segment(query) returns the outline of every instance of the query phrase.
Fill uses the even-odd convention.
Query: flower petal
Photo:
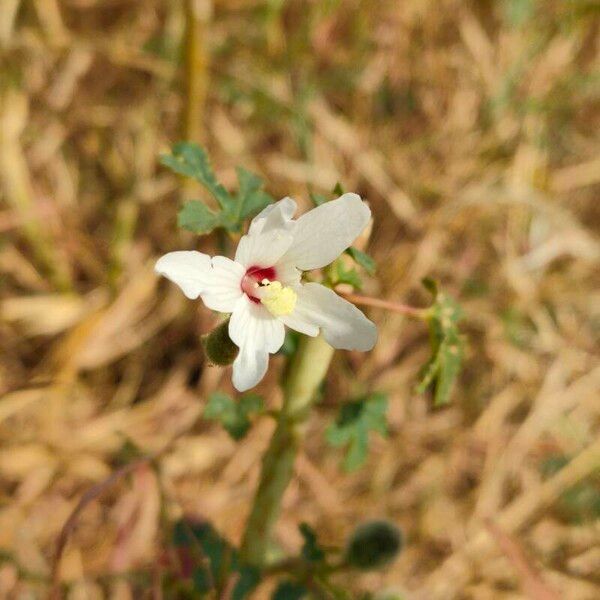
[[[283,229],[277,228],[262,233],[246,235],[241,238],[235,254],[235,261],[247,267],[257,266],[264,267],[272,267],[285,253],[290,247],[293,241],[293,236]]]
[[[288,326],[307,335],[315,335],[314,328],[319,327],[326,341],[335,348],[340,349],[367,351],[372,349],[377,339],[377,333],[376,326],[355,306],[339,296],[332,290],[317,283],[308,283],[294,289],[298,295],[295,309],[292,314],[280,319]]]
[[[233,363],[232,382],[234,386],[238,391],[243,392],[255,387],[264,377],[268,368],[268,352],[245,346],[241,348],[236,358]]]
[[[346,193],[337,199],[323,204],[306,213],[297,220],[295,227],[292,231],[294,238],[292,245],[279,262],[283,264],[290,264],[301,270],[309,270],[323,267],[329,264],[351,245],[368,223],[371,215],[370,209],[356,193]]]
[[[233,365],[233,374],[232,381],[238,391],[244,391],[253,387],[264,377],[268,364],[268,354],[277,352],[283,344],[285,333],[284,325],[269,313],[262,305],[254,303],[245,295],[237,302],[229,323],[229,334],[232,341],[241,349]]]
[[[292,218],[296,211],[297,207],[296,203],[292,198],[286,197],[281,200],[264,208],[252,221],[249,228],[249,234],[253,235],[266,232],[273,229],[291,229],[294,225]]]
[[[226,257],[220,256],[216,256],[212,258],[212,265],[211,276],[205,289],[201,294],[204,304],[209,308],[216,311],[227,313],[233,312],[236,304],[243,294],[241,287],[241,283],[246,271],[245,267],[237,263]]]
[[[210,281],[211,275],[211,260],[209,256],[196,251],[175,251],[162,256],[157,262],[155,266],[155,272],[165,277],[179,286],[187,297],[191,299],[196,299],[206,288]]]

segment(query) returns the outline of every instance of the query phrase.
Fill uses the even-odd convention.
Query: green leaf
[[[310,195],[311,200],[315,206],[316,207],[317,207],[323,204],[328,201],[328,199],[325,195],[317,193],[312,193],[312,192],[308,195]]]
[[[325,551],[319,546],[315,532],[307,523],[303,523],[298,527],[304,539],[304,543],[301,552],[302,557],[309,562],[322,562],[325,558]]]
[[[357,289],[362,289],[362,280],[356,269],[353,268],[347,269],[341,260],[336,260],[334,264],[336,265],[335,274],[335,285],[340,284],[348,284]]]
[[[193,143],[179,142],[173,146],[171,155],[161,155],[161,163],[177,173],[194,179],[203,185],[218,203],[220,210],[215,212],[207,207],[202,201],[194,200],[186,203],[178,215],[178,226],[202,235],[208,233],[219,227],[232,232],[239,232],[244,220],[255,215],[275,200],[264,191],[262,178],[240,167],[237,168],[238,190],[235,195],[230,194],[217,179],[204,149]]]
[[[237,220],[240,221],[257,214],[269,204],[275,201],[271,196],[262,190],[263,184],[263,180],[259,177],[246,170],[241,167],[236,168],[239,184],[239,188],[236,197],[236,206]]]
[[[384,436],[387,435],[387,429],[386,414],[388,402],[385,394],[377,392],[369,395],[365,398],[345,403],[341,408],[337,421],[327,429],[326,436],[328,443],[335,447],[347,446],[347,451],[343,467],[348,471],[355,470],[363,464],[367,456],[369,435],[370,431],[375,431]]]
[[[375,275],[376,265],[375,260],[367,254],[355,248],[351,247],[345,251],[354,259],[354,261],[358,264],[370,275]]]
[[[454,299],[439,290],[437,283],[430,279],[425,279],[422,284],[434,295],[434,303],[428,310],[428,320],[432,356],[420,371],[420,380],[416,387],[417,393],[424,393],[427,388],[432,387],[434,394],[434,406],[440,406],[448,403],[453,386],[460,372],[464,355],[464,342],[458,328],[458,323],[462,317],[462,309]]]
[[[332,191],[333,195],[339,196],[343,195],[345,192],[343,187],[339,181],[337,181]]]
[[[177,221],[179,227],[198,234],[205,234],[209,233],[218,227],[224,225],[221,221],[221,215],[213,212],[204,204],[196,199],[192,201],[186,202],[178,214]]]
[[[204,594],[209,592],[212,588],[211,579],[210,575],[207,570],[201,567],[197,567],[199,568],[194,569],[192,577],[194,591]]]
[[[178,142],[173,146],[171,155],[161,155],[160,160],[162,164],[177,173],[194,179],[203,185],[215,198],[223,210],[231,210],[234,206],[234,202],[230,195],[227,191],[217,180],[205,150],[196,144],[187,142]]]
[[[300,600],[308,594],[309,590],[302,584],[290,581],[281,581],[271,596],[271,600]]]
[[[248,596],[254,589],[257,586],[261,579],[260,572],[257,568],[250,566],[243,566],[239,568],[239,578],[233,590],[231,597],[232,600],[242,600]]]
[[[219,585],[224,579],[234,556],[234,550],[227,541],[222,538],[210,523],[204,522],[195,522],[182,519],[175,524],[173,535],[173,541],[175,546],[181,549],[188,549],[195,566],[192,577],[196,585],[200,588],[207,585]],[[203,564],[204,560],[208,562],[208,571]]]
[[[237,581],[231,593],[232,600],[244,600],[260,582],[261,575],[259,570],[254,567],[241,562],[237,550],[222,537],[210,523],[204,522],[199,523],[183,519],[176,523],[173,532],[173,543],[177,549],[186,551],[187,562],[191,562],[193,569],[189,574],[195,591],[204,594],[212,590],[222,591],[233,572],[238,574]]]
[[[260,396],[253,394],[247,394],[236,401],[227,394],[220,392],[215,392],[210,396],[203,415],[206,419],[219,421],[233,439],[238,440],[243,438],[247,433],[251,425],[250,415],[263,413],[264,409],[264,404],[263,400]]]

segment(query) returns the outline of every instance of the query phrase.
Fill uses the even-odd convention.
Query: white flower
[[[370,219],[370,210],[357,194],[347,193],[335,200],[325,203],[296,219],[292,219],[297,207],[293,199],[287,198],[269,206],[253,219],[247,235],[241,237],[234,260],[221,256],[210,257],[197,251],[179,251],[166,254],[157,261],[155,270],[178,285],[189,299],[201,298],[208,309],[231,314],[228,329],[230,338],[240,349],[233,365],[233,384],[240,392],[252,388],[264,377],[268,364],[268,355],[277,352],[284,342],[284,325],[309,336],[317,336],[321,330],[325,340],[334,348],[367,351],[374,346],[377,335],[376,326],[352,304],[338,296],[334,291],[318,283],[301,283],[301,272],[327,266],[353,243]]]

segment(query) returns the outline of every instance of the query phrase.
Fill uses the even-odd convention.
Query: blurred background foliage
[[[309,209],[309,194],[328,194],[339,181],[371,202],[375,224],[362,246],[377,260],[377,275],[365,278],[363,294],[425,307],[430,301],[420,279],[434,276],[464,307],[465,365],[449,408],[432,409],[432,398],[415,393],[415,384],[429,352],[428,332],[402,315],[371,309],[381,332],[377,348],[369,355],[339,354],[327,381],[276,533],[281,550],[296,555],[304,542],[297,524],[307,521],[325,544],[340,545],[360,519],[387,517],[403,528],[405,547],[400,559],[384,570],[344,581],[358,591],[394,591],[406,598],[514,599],[532,597],[531,588],[574,600],[600,597],[600,441],[600,286],[599,8],[594,0],[197,0],[3,0],[0,6],[0,598],[43,598],[50,586],[58,534],[83,492],[132,458],[160,453],[88,503],[70,536],[58,572],[69,598],[136,598],[159,592],[168,548],[167,525],[183,515],[210,521],[228,540],[239,541],[272,421],[257,419],[239,445],[216,422],[200,418],[211,392],[232,393],[226,369],[206,366],[199,339],[215,319],[151,272],[156,256],[172,249],[230,252],[233,242],[224,236],[199,238],[175,227],[182,200],[210,198],[161,167],[158,157],[180,138],[206,146],[220,181],[235,190],[236,164],[260,175],[272,197],[293,196]],[[327,436],[344,402],[374,393],[387,395],[387,437],[371,435],[366,465],[348,474],[340,468],[340,452],[327,447]],[[277,382],[286,358],[280,356],[258,390],[270,411],[280,403]],[[269,597],[268,583],[255,596]]]

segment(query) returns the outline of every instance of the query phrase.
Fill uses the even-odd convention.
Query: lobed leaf
[[[222,228],[232,232],[239,232],[244,220],[255,215],[275,200],[264,191],[262,178],[240,167],[236,169],[238,181],[238,192],[234,195],[230,194],[217,179],[205,150],[197,145],[189,142],[179,142],[173,146],[171,155],[161,155],[161,163],[177,173],[194,179],[204,186],[218,203],[220,210],[214,211],[198,200],[193,200],[186,203],[178,214],[178,226],[198,234],[207,234],[217,228]]]
[[[210,523],[204,522],[199,523],[182,519],[176,523],[173,532],[173,543],[180,553],[186,551],[184,555],[186,562],[191,562],[192,570],[189,576],[193,585],[194,591],[200,594],[205,594],[213,590],[223,592],[229,581],[232,574],[237,573],[237,581],[230,593],[231,600],[242,600],[248,596],[260,582],[260,571],[254,567],[241,562],[237,551],[231,544],[220,535]]]
[[[356,401],[348,402],[343,405],[337,420],[327,429],[326,436],[328,443],[335,447],[347,446],[347,452],[343,463],[345,470],[350,471],[355,470],[363,464],[367,456],[369,436],[371,430],[387,436],[387,427],[386,414],[388,403],[386,395],[382,393],[376,392]]]
[[[227,394],[220,392],[215,392],[210,396],[204,411],[204,416],[206,419],[219,421],[234,440],[240,440],[246,435],[251,425],[250,415],[260,415],[264,410],[264,402],[262,398],[255,394],[246,394],[236,401]]]
[[[460,372],[464,355],[464,343],[457,325],[462,317],[462,309],[454,299],[439,290],[437,283],[430,279],[425,279],[422,284],[434,295],[434,302],[428,310],[427,320],[429,327],[432,356],[420,371],[420,380],[416,387],[417,393],[424,393],[427,388],[432,387],[434,392],[434,406],[440,406],[448,403],[455,382]]]

